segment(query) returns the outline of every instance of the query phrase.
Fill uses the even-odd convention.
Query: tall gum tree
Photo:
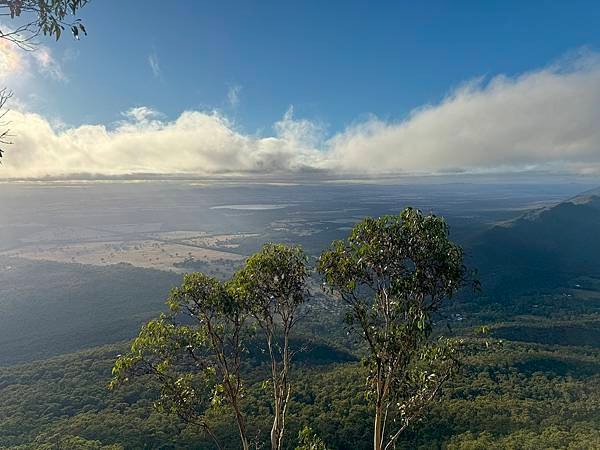
[[[418,210],[407,208],[400,215],[365,219],[356,225],[345,240],[334,241],[329,249],[322,253],[317,266],[319,272],[323,275],[325,288],[346,305],[348,324],[363,337],[368,351],[364,361],[368,369],[367,396],[374,406],[373,445],[374,450],[392,449],[403,431],[424,412],[430,402],[435,398],[444,382],[456,373],[459,364],[458,355],[459,341],[441,338],[432,339],[433,316],[443,303],[469,282],[470,275],[463,263],[463,250],[450,240],[448,226],[442,218],[431,215],[424,215]],[[476,288],[477,281],[471,281]]]
[[[229,295],[221,282],[201,273],[185,274],[182,285],[172,290],[167,303],[171,312],[147,323],[133,342],[129,353],[118,358],[114,365],[111,389],[133,377],[148,376],[156,380],[160,387],[160,398],[156,403],[157,409],[176,415],[184,422],[200,426],[213,440],[218,448],[222,448],[205,418],[208,411],[224,406],[229,407],[233,412],[238,429],[242,449],[247,450],[250,445],[247,435],[246,420],[242,408],[244,386],[241,372],[242,360],[245,353],[246,322],[248,317],[245,306]]]
[[[146,376],[154,378],[160,386],[160,398],[156,404],[159,410],[175,414],[185,422],[198,425],[221,447],[206,418],[207,411],[222,406],[230,408],[236,420],[242,448],[246,450],[250,446],[243,406],[244,387],[242,369],[247,352],[246,344],[258,328],[263,332],[269,358],[270,380],[273,394],[273,423],[270,435],[272,449],[282,449],[287,409],[291,393],[290,372],[294,352],[290,344],[292,330],[301,316],[298,310],[308,298],[306,283],[308,273],[306,257],[300,247],[280,244],[266,244],[261,251],[250,257],[230,281],[224,283],[201,273],[186,274],[182,285],[172,290],[168,300],[169,313],[147,323],[133,342],[129,353],[118,358],[113,369],[111,388],[128,381],[133,377]]]
[[[258,253],[250,257],[243,268],[238,271],[228,285],[229,291],[249,308],[249,312],[264,335],[270,363],[271,375],[270,382],[273,394],[273,423],[270,436],[272,450],[282,449],[287,410],[291,393],[290,372],[294,351],[290,346],[290,339],[293,328],[301,317],[299,309],[309,297],[306,281],[308,276],[307,259],[301,247],[270,243],[265,245]]]

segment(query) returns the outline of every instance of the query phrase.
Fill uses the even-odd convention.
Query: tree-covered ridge
[[[465,359],[461,378],[449,383],[429,414],[398,442],[397,448],[461,448],[468,449],[505,448],[518,441],[523,448],[596,448],[599,442],[600,416],[600,353],[596,350],[536,344],[506,342],[492,352],[474,352]],[[109,393],[106,388],[115,356],[126,348],[123,346],[109,346],[54,358],[41,362],[0,369],[0,391],[3,401],[0,407],[0,447],[5,448],[39,448],[44,443],[48,444],[72,437],[128,448],[211,448],[212,444],[195,429],[170,416],[156,412],[152,405],[156,390],[134,383]],[[330,363],[324,366],[300,365],[295,373],[295,393],[291,399],[286,448],[293,448],[298,431],[308,424],[331,449],[366,448],[372,447],[371,426],[359,363]],[[248,387],[249,428],[267,438],[269,428],[269,394],[261,387],[263,372],[257,371]],[[237,448],[237,437],[231,434],[232,416],[215,414],[210,419],[220,437],[232,448]]]
[[[528,211],[515,219],[492,227],[473,240],[470,251],[482,275],[482,282],[490,289],[509,293],[513,295],[540,286],[552,288],[562,285],[574,277],[599,275],[597,257],[600,250],[600,243],[596,236],[600,221],[600,197],[597,189],[552,206]]]

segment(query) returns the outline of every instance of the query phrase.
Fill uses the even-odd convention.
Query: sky
[[[600,175],[600,6],[598,2],[517,1],[377,2],[355,1],[231,1],[211,2],[180,0],[167,8],[162,0],[93,0],[80,12],[89,34],[78,42],[66,35],[58,42],[41,38],[35,51],[27,52],[0,41],[0,82],[14,91],[9,118],[14,144],[7,149],[0,171],[0,178],[67,177],[77,174],[120,176],[135,173],[209,175],[272,174],[293,176],[301,173],[349,175],[526,173]]]

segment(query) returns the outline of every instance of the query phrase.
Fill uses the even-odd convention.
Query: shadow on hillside
[[[600,374],[600,366],[595,363],[547,357],[533,357],[529,359],[512,365],[521,373],[529,375],[537,372],[550,373],[563,377],[568,376],[575,378],[580,379]]]
[[[554,345],[575,346],[587,346],[600,348],[600,330],[597,326],[585,325],[563,325],[540,327],[536,326],[516,325],[504,326],[494,329],[492,332],[495,337],[514,341],[529,342]]]
[[[295,352],[293,359],[295,363],[312,366],[318,366],[336,363],[353,362],[358,360],[354,355],[344,350],[331,345],[325,341],[318,338],[304,337],[292,339],[290,343],[290,348]],[[250,357],[259,363],[263,363],[267,361],[268,357],[264,344],[260,339],[255,338],[253,343],[249,347]]]

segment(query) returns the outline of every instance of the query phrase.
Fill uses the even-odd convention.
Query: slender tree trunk
[[[384,447],[384,438],[383,434],[385,425],[384,410],[385,382],[383,379],[381,364],[378,362],[377,384],[376,389],[377,395],[375,407],[374,436],[374,450],[382,450]]]
[[[245,430],[243,436],[241,430],[240,432],[240,436],[243,450],[249,450],[249,445],[247,437],[245,435]]]
[[[278,450],[279,448],[281,437],[281,407],[280,403],[276,397],[274,407],[274,419],[272,428],[271,433],[271,446],[272,450]]]
[[[275,409],[273,426],[271,432],[271,438],[272,450],[278,450],[282,448],[285,424],[287,405],[289,401],[291,390],[287,383],[281,383],[278,392],[278,397],[275,402]]]
[[[278,385],[276,391],[275,401],[276,407],[273,429],[275,432],[272,436],[272,450],[278,450],[282,448],[286,414],[290,393],[290,387],[288,384],[288,377],[290,361],[289,344],[289,329],[287,324],[285,325],[284,336],[283,361],[282,360],[283,368],[281,374],[278,374]]]
[[[249,450],[249,445],[248,440],[246,434],[245,424],[244,419],[241,413],[237,407],[236,406],[235,410],[238,427],[243,450]]]
[[[375,409],[374,432],[374,450],[383,450],[383,408],[380,400],[378,400]]]
[[[279,376],[276,358],[273,348],[273,334],[271,330],[267,330],[266,336],[267,344],[271,361],[271,371],[273,394],[273,400],[274,414],[273,423],[270,436],[271,442],[271,450],[278,450],[280,441],[282,408],[280,391],[281,387],[281,381]]]
[[[206,425],[203,426],[204,431],[208,434],[213,441],[218,450],[223,450],[223,448],[219,441],[215,435],[210,428]]]
[[[285,424],[285,419],[290,393],[290,387],[288,384],[288,377],[290,361],[289,344],[289,330],[286,325],[286,330],[284,333],[284,340],[282,360],[282,369],[280,374],[273,346],[273,333],[267,332],[267,344],[271,358],[271,363],[273,390],[273,400],[274,412],[273,423],[270,436],[271,440],[271,450],[280,450],[282,447]]]

